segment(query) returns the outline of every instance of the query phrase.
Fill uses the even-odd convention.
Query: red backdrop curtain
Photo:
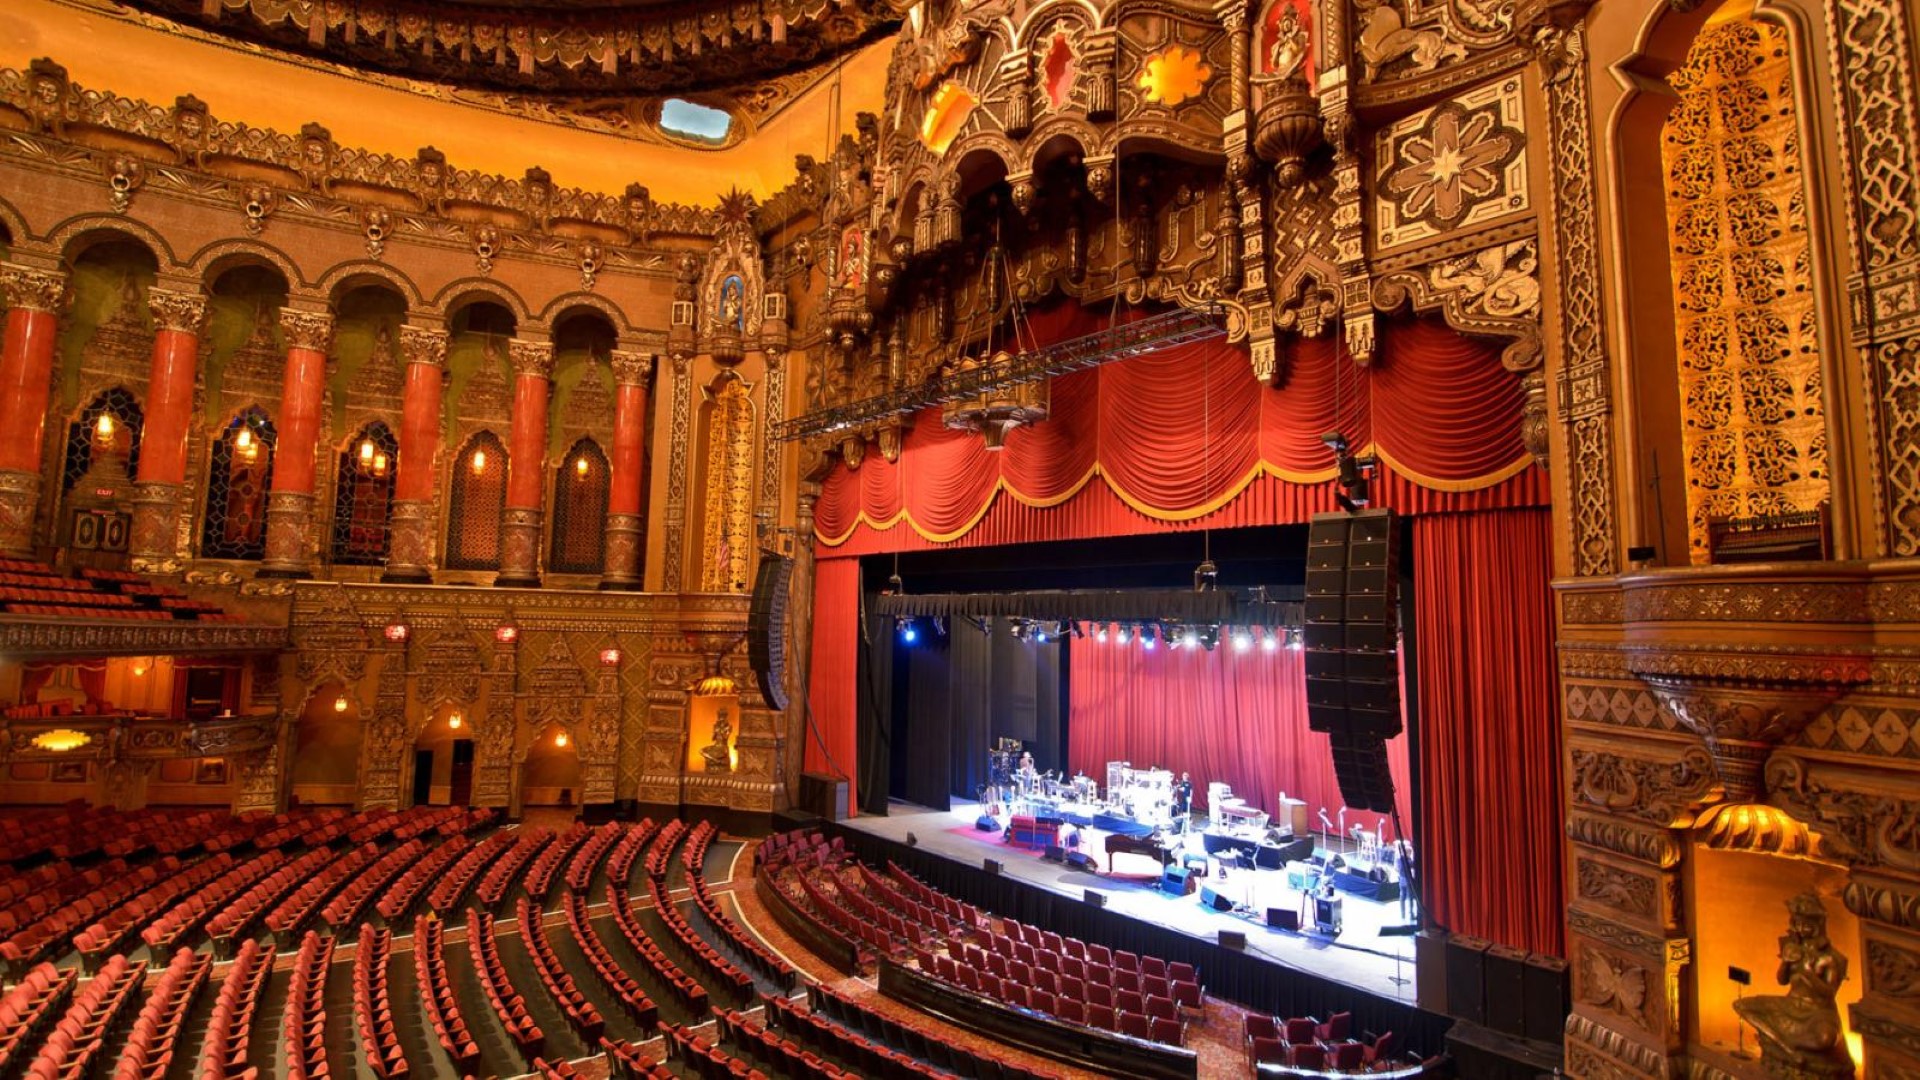
[[[1124,644],[1086,636],[1070,645],[1069,767],[1103,781],[1108,761],[1127,760],[1138,768],[1161,767],[1193,776],[1197,804],[1204,802],[1208,782],[1230,783],[1236,796],[1275,815],[1279,792],[1307,801],[1311,822],[1324,807],[1331,818],[1344,804],[1333,772],[1327,736],[1307,730],[1304,653],[1289,649],[1236,651],[1224,642],[1213,651],[1193,647],[1144,649],[1137,640]],[[1403,820],[1410,829],[1407,738],[1389,740],[1389,761]],[[1365,825],[1374,828],[1373,815],[1366,815]]]
[[[1564,950],[1561,845],[1560,754],[1555,708],[1554,620],[1551,599],[1551,515],[1544,509],[1423,517],[1412,527],[1424,846],[1418,853],[1427,909],[1442,927],[1557,956]]]
[[[848,807],[858,807],[857,774],[857,710],[860,586],[858,559],[827,559],[815,563],[813,629],[809,690],[810,720],[802,759],[805,771],[845,776],[848,786]]]

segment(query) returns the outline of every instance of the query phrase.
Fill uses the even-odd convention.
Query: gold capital
[[[448,331],[436,328],[402,325],[399,330],[401,348],[407,364],[425,364],[437,368],[443,367],[446,360],[449,337]]]
[[[56,312],[60,309],[67,279],[63,272],[42,270],[10,263],[0,263],[0,291],[4,292],[9,308],[32,311]]]
[[[508,342],[510,363],[519,375],[531,375],[546,379],[551,377],[553,361],[553,347],[550,342],[513,339]]]
[[[625,351],[612,351],[610,361],[616,385],[647,387],[651,377],[653,368],[653,357],[649,354]]]
[[[198,335],[204,325],[206,312],[206,298],[203,293],[178,291],[153,286],[148,288],[148,305],[158,330],[175,331]]]
[[[324,352],[328,348],[334,321],[330,313],[303,310],[283,307],[280,313],[280,325],[289,348],[307,349]]]

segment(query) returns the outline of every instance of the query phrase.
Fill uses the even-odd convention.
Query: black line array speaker
[[[1355,514],[1317,514],[1310,523],[1303,644],[1310,730],[1330,735],[1333,758],[1344,801],[1351,808],[1390,814],[1394,808],[1393,785],[1387,769],[1384,741],[1401,733],[1397,621],[1398,565],[1395,518],[1388,510],[1366,510]]]
[[[791,557],[763,548],[751,602],[748,633],[749,660],[760,687],[763,701],[770,710],[783,711],[787,708],[785,627],[793,561]]]
[[[1329,736],[1334,769],[1343,800],[1349,808],[1369,810],[1380,813],[1391,813],[1394,809],[1394,789],[1384,741],[1380,739],[1339,734]]]

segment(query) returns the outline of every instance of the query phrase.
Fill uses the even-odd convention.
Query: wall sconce
[[[590,470],[590,465],[588,459],[583,455],[575,460],[575,469],[577,476],[580,480],[585,480]]]
[[[479,475],[483,474],[486,468],[487,458],[484,448],[476,448],[471,457],[471,467],[474,474]]]
[[[360,445],[358,450],[359,460],[363,468],[371,467],[376,450],[374,443],[369,439],[365,439]]]
[[[503,644],[511,644],[517,640],[518,630],[514,624],[502,624],[497,627],[494,635],[497,642]]]
[[[602,650],[600,654],[601,663],[606,666],[613,666],[618,665],[621,659],[621,651],[617,648],[608,648]]]
[[[463,719],[460,713],[456,712],[450,715],[448,719],[448,727],[453,730],[458,730],[462,727]]]
[[[385,636],[389,641],[398,643],[407,641],[409,634],[409,627],[403,623],[388,624],[385,630]]]
[[[556,733],[554,744],[557,747],[565,747],[568,743],[568,737],[565,731],[563,730]]]
[[[115,427],[113,418],[111,414],[102,412],[98,417],[95,424],[95,436],[97,441],[103,445],[111,443],[114,433]]]
[[[379,477],[384,476],[387,471],[388,465],[388,456],[384,452],[375,454],[373,459],[372,468],[372,472],[375,477]]]
[[[344,713],[349,707],[348,699],[344,694],[340,694],[335,700],[333,704],[334,711],[338,713]]]
[[[144,677],[148,669],[146,661],[140,661],[135,663],[132,669],[132,675],[136,677]]]
[[[250,463],[257,459],[258,449],[258,444],[250,427],[243,425],[236,434],[234,440],[234,447],[239,457],[243,460]]]

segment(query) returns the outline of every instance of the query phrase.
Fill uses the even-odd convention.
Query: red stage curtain
[[[1073,641],[1070,648],[1069,768],[1105,782],[1108,761],[1129,761],[1137,768],[1160,767],[1191,774],[1198,804],[1204,804],[1208,782],[1229,782],[1236,796],[1275,814],[1279,792],[1305,800],[1315,829],[1322,807],[1332,819],[1344,804],[1333,772],[1327,736],[1308,731],[1303,653],[1289,649],[1236,651],[1225,640],[1213,651],[1193,647],[1144,649],[1139,642],[1098,641],[1092,635]],[[1389,740],[1389,762],[1404,823],[1410,828],[1407,738]],[[1375,814],[1347,819],[1374,829]]]
[[[846,776],[850,815],[858,805],[857,778],[857,677],[860,563],[851,558],[819,560],[815,565],[813,631],[809,701],[814,730],[806,735],[803,762],[804,770]]]
[[[1557,956],[1564,953],[1559,739],[1557,731],[1550,514],[1542,509],[1422,517],[1413,526],[1414,571],[1424,847],[1417,852],[1429,913],[1442,927]]]
[[[953,543],[970,545],[1117,535],[1173,528],[1297,522],[1331,505],[1332,462],[1320,434],[1339,428],[1356,448],[1376,450],[1383,462],[1377,501],[1408,514],[1541,504],[1548,500],[1544,472],[1527,461],[1520,440],[1520,380],[1500,365],[1498,343],[1463,336],[1432,320],[1410,319],[1383,323],[1379,360],[1365,370],[1353,364],[1335,337],[1290,341],[1283,350],[1284,385],[1275,391],[1254,379],[1244,348],[1217,340],[1160,351],[1053,379],[1049,421],[1009,433],[1003,451],[988,451],[979,435],[943,427],[937,409],[919,413],[896,463],[869,453],[858,471],[835,465],[816,507],[816,536],[839,555]],[[1065,304],[1033,319],[1038,339],[1053,342],[1087,333],[1102,321]]]

